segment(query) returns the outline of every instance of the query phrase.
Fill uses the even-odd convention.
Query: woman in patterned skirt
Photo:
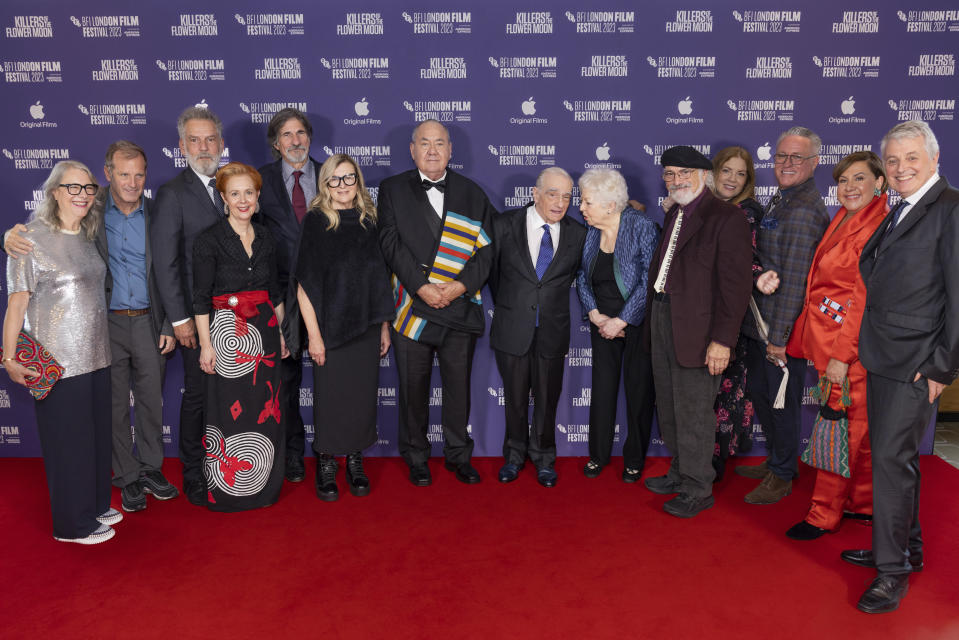
[[[212,376],[208,382],[205,407],[204,466],[209,509],[217,511],[237,511],[267,506],[277,501],[284,477],[285,424],[279,399],[281,381],[279,359],[289,355],[279,329],[283,311],[279,286],[274,244],[266,228],[250,221],[257,208],[262,179],[254,168],[233,161],[218,171],[215,184],[223,199],[227,217],[200,234],[194,245],[194,311],[200,346],[200,368]]]

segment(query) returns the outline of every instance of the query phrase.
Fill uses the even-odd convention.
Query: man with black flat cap
[[[647,310],[644,330],[651,353],[660,432],[673,457],[668,474],[646,479],[647,488],[658,494],[679,494],[662,506],[667,513],[688,519],[713,505],[712,484],[715,473],[712,463],[715,437],[714,403],[723,371],[728,364],[746,311],[752,286],[750,229],[740,209],[715,197],[706,186],[706,177],[712,170],[712,162],[691,146],[678,146],[667,149],[662,155],[663,179],[674,205],[667,212],[660,243],[650,264]]]
[[[397,365],[399,388],[399,413],[398,450],[410,468],[410,481],[417,486],[428,486],[433,482],[428,464],[431,446],[428,437],[430,382],[434,353],[438,360],[442,385],[442,420],[445,465],[462,483],[479,483],[480,476],[470,463],[474,443],[467,429],[470,410],[470,384],[471,366],[477,337],[484,332],[485,322],[479,291],[489,275],[492,262],[492,216],[496,213],[482,189],[468,178],[446,168],[452,153],[448,130],[436,120],[424,120],[414,129],[409,150],[417,168],[383,180],[379,188],[378,219],[382,252],[390,271],[397,311],[392,340]]]

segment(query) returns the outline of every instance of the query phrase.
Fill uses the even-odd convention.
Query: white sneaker
[[[119,511],[111,507],[105,512],[96,518],[101,524],[113,526],[123,520],[123,514]]]
[[[62,538],[54,536],[55,540],[63,542],[69,542],[87,545],[95,545],[106,541],[115,536],[115,530],[106,524],[101,524],[99,528],[85,537],[81,538]]]

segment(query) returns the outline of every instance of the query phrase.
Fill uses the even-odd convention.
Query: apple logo
[[[361,116],[361,117],[369,115],[369,109],[367,100],[365,97],[358,101],[354,105],[354,110],[357,116]]]
[[[522,103],[522,111],[524,115],[535,115],[536,111],[535,106],[535,102],[532,96],[530,98]]]
[[[44,108],[40,101],[37,101],[35,104],[30,106],[29,112],[33,119],[38,120],[45,118]]]
[[[207,109],[209,108],[205,98],[202,98],[200,103],[196,103],[194,106],[197,108]]]
[[[764,145],[757,148],[757,155],[758,159],[763,161],[767,161],[771,159],[771,147],[769,142],[766,142]]]
[[[847,99],[841,102],[841,110],[844,115],[851,115],[855,113],[855,101],[852,95]]]
[[[692,102],[688,95],[685,99],[680,101],[677,106],[679,113],[683,115],[688,115],[692,113]]]
[[[610,150],[608,146],[608,142],[604,142],[602,146],[596,148],[595,153],[597,160],[604,161],[608,161],[610,158]]]

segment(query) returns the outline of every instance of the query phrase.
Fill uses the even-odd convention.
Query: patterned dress
[[[747,372],[745,363],[746,349],[746,338],[741,334],[735,347],[733,357],[724,373],[714,407],[717,419],[716,440],[713,461],[717,482],[722,479],[726,461],[730,456],[740,452],[745,453],[751,450],[752,446],[751,434],[754,411],[747,389]],[[763,271],[758,259],[756,240],[758,226],[763,216],[763,209],[759,203],[750,198],[739,203],[750,225],[753,250],[753,261],[752,268],[754,278]]]
[[[252,256],[248,257],[239,237],[225,218],[201,234],[194,245],[194,310],[197,315],[209,314],[211,341],[216,355],[215,374],[209,380],[205,405],[204,471],[208,492],[208,507],[215,511],[238,511],[268,506],[277,500],[284,479],[285,425],[280,402],[280,371],[281,347],[279,325],[273,307],[281,301],[278,283],[274,245],[265,227],[254,225]]]

